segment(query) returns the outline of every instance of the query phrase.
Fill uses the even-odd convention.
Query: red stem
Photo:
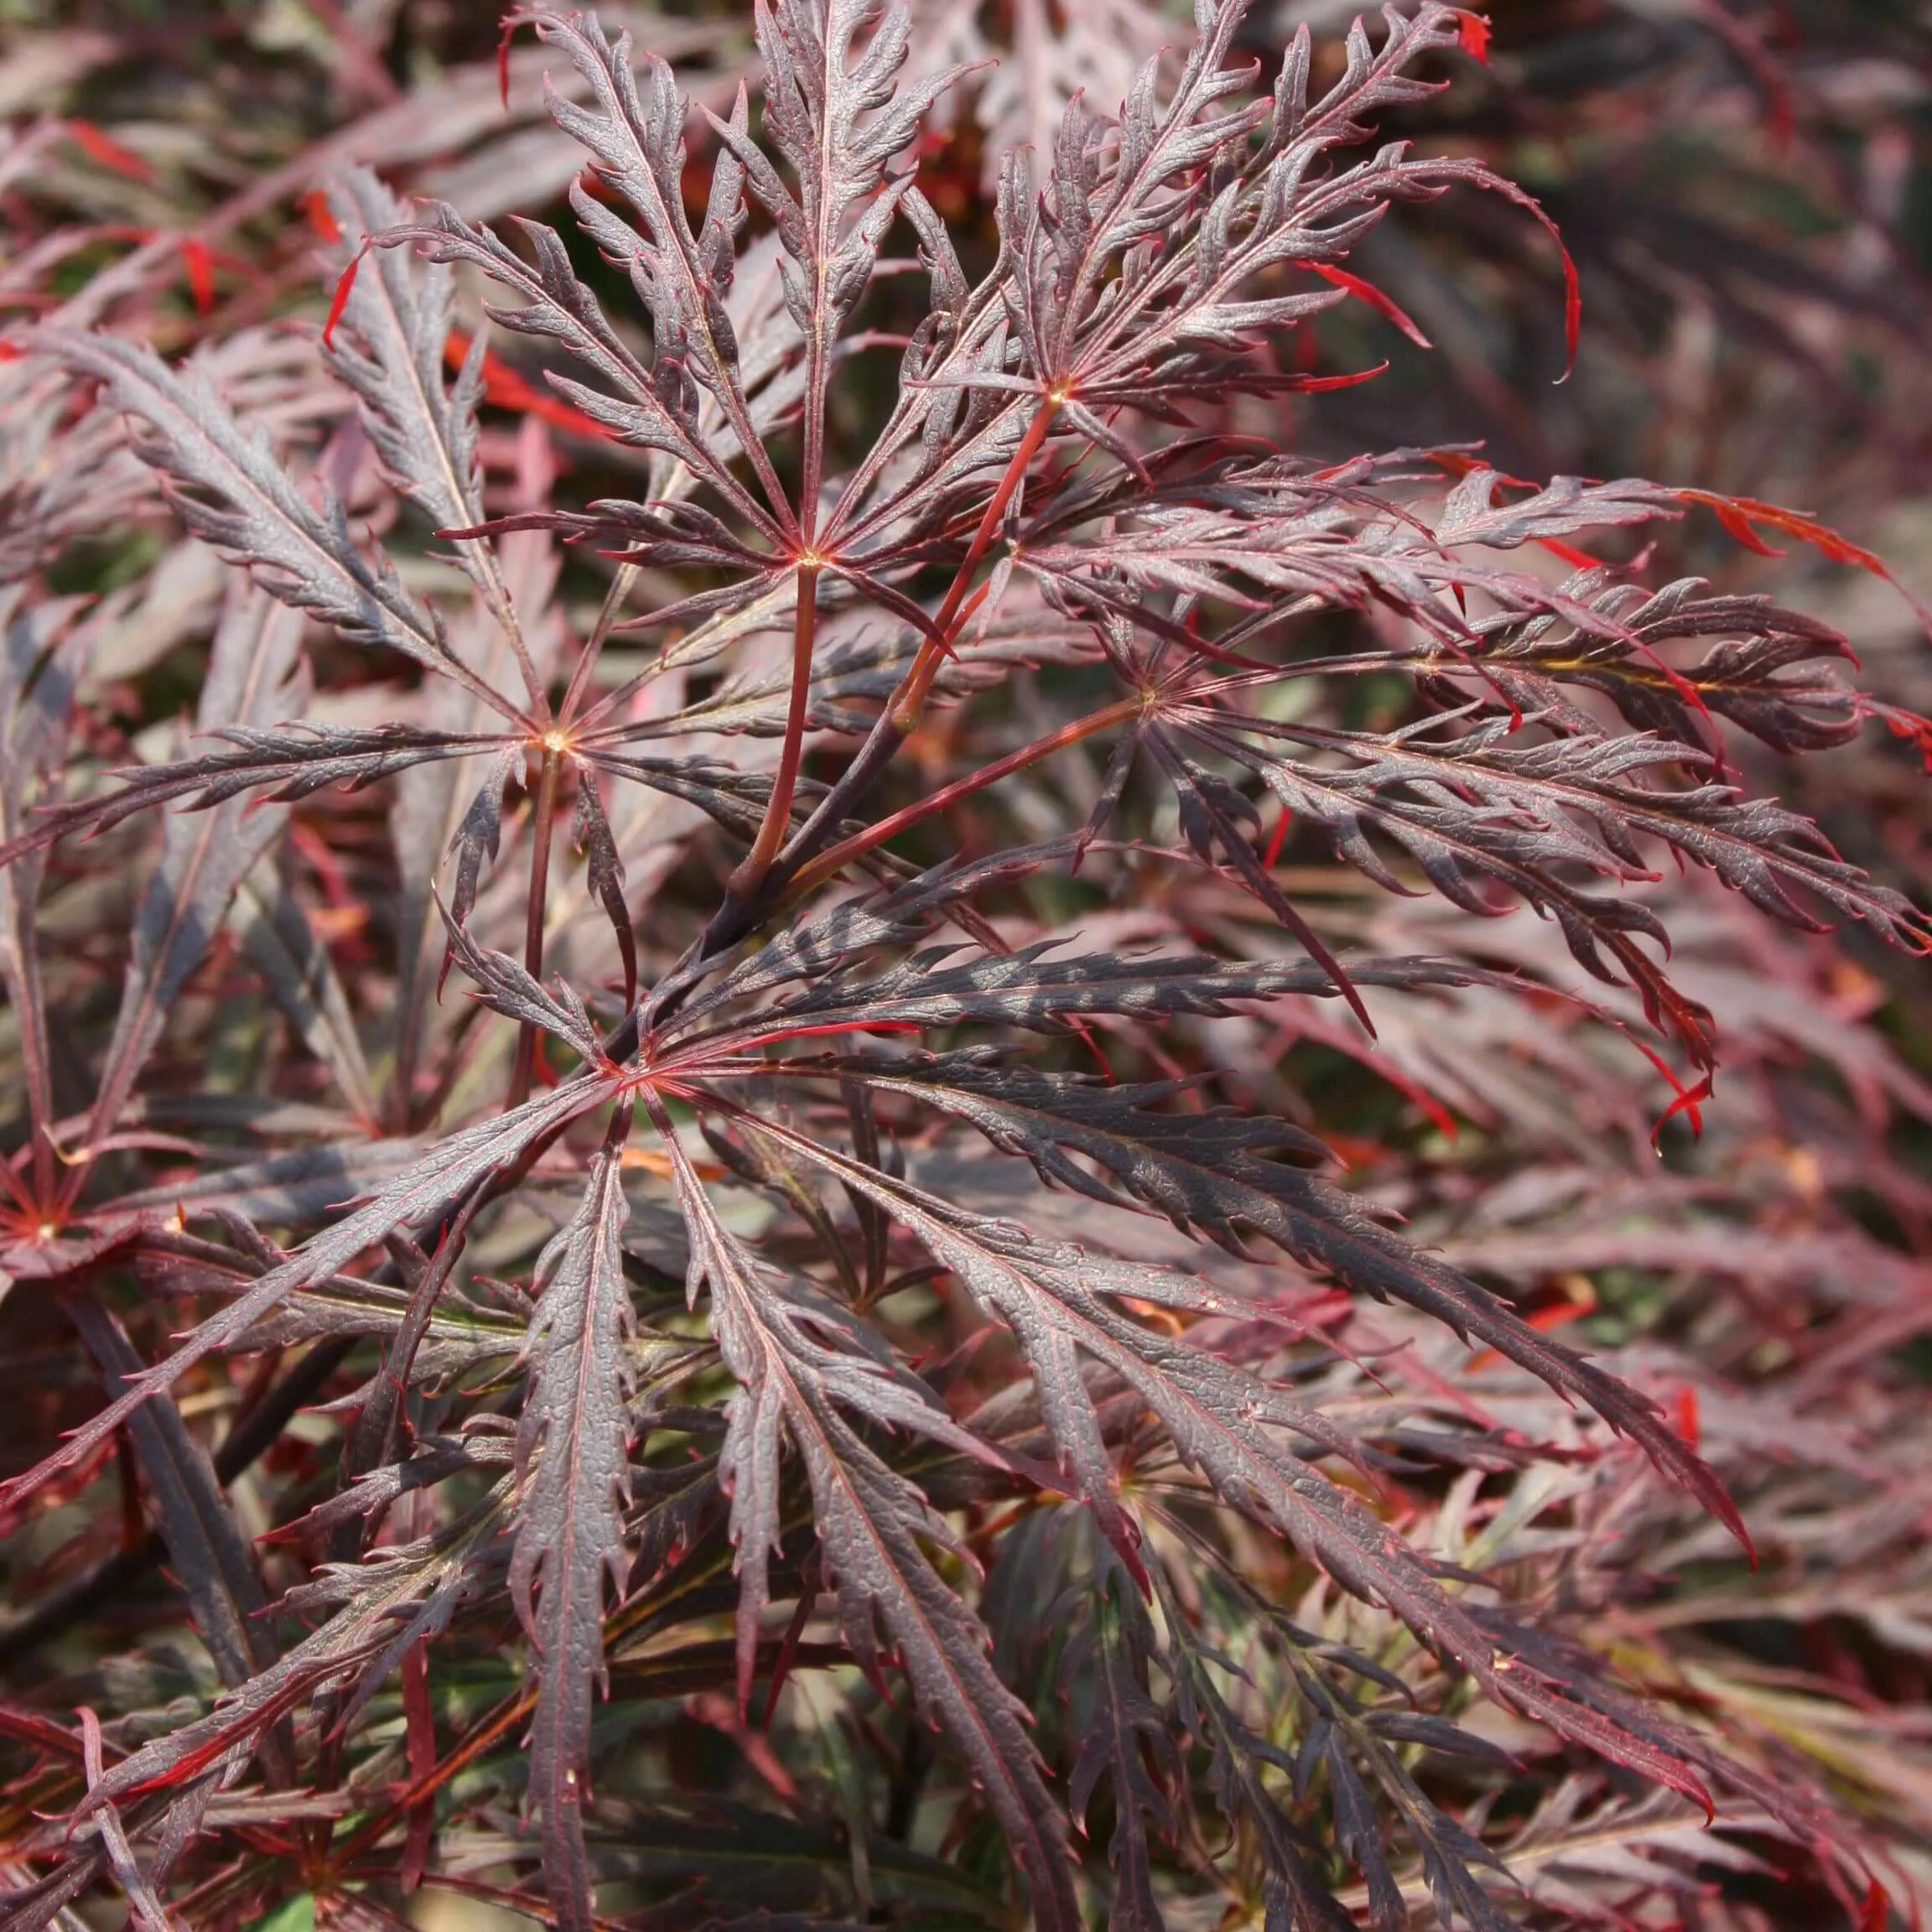
[[[974,574],[989,551],[1003,517],[1049,432],[1059,403],[1051,396],[1044,397],[984,512],[966,555],[933,622],[937,638],[929,636],[922,645],[912,666],[888,707],[896,728],[906,735],[914,728],[942,660],[953,643],[963,621],[963,609]]]
[[[916,726],[938,668],[979,597],[968,600],[974,573],[990,548],[1001,521],[1045,440],[1063,397],[1044,394],[988,506],[929,632],[864,746],[799,835],[813,845],[836,829],[841,807],[868,787]],[[771,800],[752,851],[730,877],[724,905],[706,930],[701,952],[706,957],[742,937],[755,922],[756,901],[783,849],[796,781],[808,690],[815,584],[822,562],[814,553],[809,564],[801,558],[792,703],[786,744]],[[782,882],[792,898],[789,870]],[[815,864],[811,876],[824,875]]]
[[[853,860],[917,823],[1055,751],[1129,719],[1142,708],[1139,696],[1121,699],[1031,744],[877,822],[827,851],[800,870],[787,887],[787,900],[798,898]]]
[[[802,759],[802,741],[808,710],[816,620],[816,595],[820,565],[799,564],[792,684],[783,748],[765,816],[751,849],[728,881],[728,895],[742,902],[757,893],[778,854],[790,826],[792,806]]]

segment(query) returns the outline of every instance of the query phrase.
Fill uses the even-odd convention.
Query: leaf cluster
[[[1314,319],[1379,292],[1344,267],[1391,217],[1473,195],[1550,229],[1531,195],[1477,159],[1378,135],[1482,41],[1441,0],[1353,27],[1332,60],[1300,29],[1265,80],[1242,52],[1241,0],[1197,0],[1192,41],[1135,70],[1114,112],[1074,95],[1043,149],[999,161],[989,247],[966,248],[921,186],[922,142],[960,75],[913,62],[911,17],[855,0],[768,0],[756,18],[761,85],[689,100],[665,60],[589,14],[527,6],[573,164],[569,230],[400,198],[358,169],[328,191],[328,321],[292,350],[247,332],[182,361],[54,304],[0,371],[30,453],[0,600],[0,953],[21,1092],[0,1184],[0,1265],[13,1301],[71,1329],[99,1380],[0,1482],[19,1540],[118,1488],[122,1530],[0,1633],[21,1654],[164,1557],[194,1642],[91,1686],[75,1726],[39,1706],[0,1711],[29,1764],[10,1788],[3,1924],[54,1926],[112,1891],[143,1928],[247,1924],[278,1887],[345,1925],[392,1926],[424,1883],[547,1914],[556,1925],[876,1922],[1157,1927],[1216,1901],[1275,1927],[1406,1926],[1416,1900],[1483,1932],[1587,1899],[1593,1856],[1645,1900],[1779,1852],[1856,1902],[1867,1882],[1845,1794],[1791,1774],[1773,1712],[1725,1729],[1707,1680],[1612,1665],[1575,1615],[1637,1594],[1613,1546],[1638,1519],[1751,1540],[1727,1479],[1774,1428],[1741,1388],[1666,1410],[1670,1374],[1556,1337],[1536,1266],[1455,1220],[1423,1171],[1405,1193],[1350,1184],[1285,1054],[1304,1041],[1370,1067],[1431,1119],[1519,1124],[1601,1096],[1620,1134],[1643,1079],[1665,1119],[1710,1109],[1730,1016],[1706,984],[1737,949],[1847,928],[1911,958],[1932,947],[1926,912],[1752,774],[1756,754],[1831,752],[1882,718],[1836,630],[1770,600],[1612,561],[1712,496],[1633,479],[1522,484],[1462,452],[1410,448],[1334,462],[1258,443],[1240,424],[1373,377],[1297,356]],[[114,730],[117,609],[54,592],[48,572],[72,538],[166,517],[217,589],[191,730]],[[1867,1116],[1932,1110],[1900,1063],[1847,1027]],[[622,1744],[677,1707],[666,1748],[735,1767],[640,1790]],[[626,481],[566,500],[547,423]],[[1546,1164],[1491,1209],[1546,1235]],[[1768,1066],[1799,1021],[1744,1012],[1742,1052]],[[112,876],[119,917],[76,937],[75,896]],[[1823,1427],[1797,1454],[1844,1476],[1859,1453]],[[520,344],[545,387],[507,388],[498,342]],[[1842,1233],[1810,1265],[1893,1253]],[[1778,1493],[1763,1514],[1794,1540],[1805,1505]]]

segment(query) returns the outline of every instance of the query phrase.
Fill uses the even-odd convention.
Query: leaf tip
[[[342,231],[330,205],[326,190],[317,189],[309,192],[304,198],[303,207],[311,226],[322,241],[330,245],[339,244],[343,238]]]
[[[1490,59],[1492,26],[1488,16],[1463,10],[1457,16],[1458,39],[1463,51],[1482,64],[1488,65]]]
[[[191,295],[197,314],[205,319],[212,314],[216,304],[212,251],[205,240],[198,235],[183,235],[179,248]]]
[[[345,314],[363,259],[371,244],[371,237],[365,238],[338,279],[320,339],[325,349],[333,349],[335,333]]]

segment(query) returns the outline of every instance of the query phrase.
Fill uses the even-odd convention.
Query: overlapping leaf
[[[937,1573],[920,1545],[953,1546],[952,1534],[916,1488],[890,1468],[839,1415],[835,1402],[956,1444],[965,1440],[942,1410],[879,1362],[834,1352],[808,1332],[828,1319],[786,1302],[761,1277],[758,1265],[723,1227],[676,1139],[667,1140],[691,1238],[692,1291],[709,1286],[722,1350],[739,1383],[720,1470],[732,1490],[732,1522],[741,1580],[738,1644],[741,1685],[766,1600],[767,1559],[778,1546],[780,1454],[787,1436],[804,1462],[821,1558],[836,1587],[842,1623],[857,1659],[875,1673],[881,1663],[876,1629],[883,1625],[922,1708],[948,1728],[983,1788],[1032,1885],[1035,1916],[1044,1927],[1078,1924],[1063,1846],[1020,1706],[991,1670],[979,1620]]]
[[[1098,1086],[1088,1078],[953,1057],[896,1065],[844,1060],[839,1069],[880,1089],[917,1097],[974,1126],[999,1146],[1025,1156],[1047,1181],[1101,1199],[1128,1198],[1238,1252],[1244,1232],[1264,1235],[1306,1265],[1326,1271],[1359,1293],[1407,1302],[1587,1404],[1741,1532],[1735,1510],[1712,1473],[1663,1421],[1654,1404],[1566,1347],[1535,1332],[1482,1286],[1410,1246],[1311,1169],[1278,1158],[1279,1150],[1314,1151],[1307,1138],[1284,1122],[1244,1117],[1228,1109],[1185,1114],[1157,1110],[1161,1088]]]
[[[516,707],[493,692],[454,653],[440,618],[402,584],[386,555],[367,556],[354,541],[340,503],[325,491],[319,506],[304,495],[262,432],[236,419],[204,374],[171,369],[153,351],[106,335],[48,334],[36,341],[42,351],[103,382],[114,405],[143,425],[142,452],[171,482],[173,500],[188,526],[231,558],[247,562],[257,581],[281,600],[330,623],[352,641],[387,647],[464,684],[503,716],[516,718]]]
[[[1582,1271],[1642,1245],[1535,1252],[1488,1237],[1488,1169],[1356,1136],[1384,1197],[1503,1258],[1512,1308],[1320,1172],[1329,1080],[1301,1039],[1371,1062],[1445,1139],[1480,1119],[1488,1161],[1529,1130],[1511,1093],[1568,1077],[1581,1166],[1644,1102],[1593,1046],[1599,1007],[1545,997],[1566,969],[1492,924],[1467,943],[1392,931],[1365,898],[1432,886],[1450,912],[1547,915],[1574,958],[1633,988],[1707,1071],[1716,1022],[1665,975],[1686,902],[1657,885],[1665,852],[1800,929],[1857,921],[1923,950],[1925,921],[1809,821],[1732,785],[1720,722],[1784,752],[1846,744],[1872,709],[1828,627],[1685,580],[1584,565],[1592,534],[1676,519],[1694,493],[1631,480],[1517,483],[1457,452],[1397,451],[1324,466],[1232,434],[1243,399],[1353,383],[1301,323],[1350,298],[1419,333],[1353,253],[1399,203],[1523,191],[1434,148],[1367,148],[1389,112],[1413,110],[1483,35],[1447,5],[1358,25],[1329,65],[1285,48],[1270,98],[1236,50],[1256,22],[1202,0],[1195,39],[1156,58],[1129,9],[1119,107],[1042,69],[980,84],[1055,111],[1041,150],[993,158],[997,247],[968,247],[923,132],[953,75],[943,36],[865,0],[772,0],[756,20],[763,94],[688,77],[593,18],[536,5],[577,228],[627,283],[635,314],[554,229],[483,226],[461,175],[408,214],[371,174],[337,179],[340,272],[325,346],[285,332],[281,361],[205,350],[181,369],[108,334],[43,331],[33,345],[106,388],[59,444],[117,448],[123,414],[188,525],[255,577],[217,635],[197,722],[214,742],[91,785],[122,704],[196,627],[122,642],[81,682],[89,627],[147,626],[158,591],[102,612],[8,594],[0,774],[0,963],[25,1076],[6,1263],[60,1279],[113,1396],[0,1502],[86,1502],[124,1428],[148,1471],[159,1530],[60,1555],[63,1579],[6,1636],[139,1576],[165,1547],[227,1690],[135,1646],[139,1716],[63,1727],[0,1711],[0,1730],[65,1755],[0,1794],[30,1924],[117,1882],[141,1914],[260,1915],[262,1872],[370,1926],[431,1870],[455,1888],[564,1923],[911,1910],[913,1867],[958,1921],[1073,1926],[1090,1902],[1040,1744],[1112,1840],[1087,1872],[1121,1928],[1189,1910],[1384,1932],[1431,1893],[1440,1917],[1493,1928],[1497,1846],[1518,1769],[1457,1718],[1461,1700],[1512,1714],[1513,1735],[1701,1797],[1705,1781],[1815,1852],[1823,1815],[1563,1639],[1566,1592],[1618,1601],[1621,1641],[1642,1609],[1600,1554],[1644,1519],[1691,1543],[1655,1485],[1546,1391],[1595,1410],[1731,1525],[1735,1513],[1698,1451],[1698,1390],[1668,1426],[1602,1363],[1550,1337],[1596,1291]],[[116,1019],[65,988],[49,1013],[34,908],[49,851],[67,944],[120,826],[169,809]],[[316,1626],[278,1656],[253,1560],[167,1391],[221,1415],[222,1482],[279,1452],[239,1488],[274,1500],[271,1567],[312,1566],[278,1609]],[[730,1760],[724,1793],[641,1820],[602,1762],[608,1733]],[[8,579],[29,580],[86,517],[58,485],[7,489]],[[184,1317],[178,1346],[144,1368],[105,1314],[123,1274]],[[299,421],[361,405],[311,469],[252,389],[263,368],[310,383]],[[351,528],[402,499],[468,581]],[[562,508],[543,423],[627,494]],[[481,274],[514,340],[454,333],[452,265]],[[1729,1477],[1763,1441],[1715,1390],[1702,1436]],[[70,1040],[99,1021],[104,1071],[90,1114],[63,1099]],[[433,910],[483,1010],[430,1006]],[[251,973],[183,1005],[224,917]],[[1300,1002],[1372,995],[1398,1050]],[[301,617],[331,683],[314,719],[290,670]],[[1078,1523],[1046,1580],[1010,1581],[1042,1524]],[[431,675],[422,689],[362,683],[377,644]],[[352,797],[398,781],[387,845]],[[1046,1641],[992,1607],[1037,1584]],[[132,459],[99,469],[117,516],[139,500]],[[1116,1048],[1129,1079],[1064,1072],[1062,1057]],[[1316,875],[1288,841],[1318,832],[1347,863]],[[1873,1114],[1909,1077],[1867,1067],[1857,1098]],[[953,1891],[927,1854],[939,1831],[973,1867]],[[1794,1550],[1821,1519],[1812,1498],[1774,1519]],[[189,1052],[143,1079],[172,1009]],[[1917,1333],[1902,1290],[1869,1353]],[[1535,1003],[1535,1038],[1469,1013]],[[1891,1169],[1872,1184],[1903,1221],[1918,1197]],[[1804,1032],[1753,1048],[1768,1088]],[[617,565],[600,611],[578,622],[589,575]],[[53,448],[46,375],[24,444]],[[480,410],[521,410],[518,438],[486,436]],[[995,1150],[956,1156],[941,1138],[969,1124]],[[259,855],[285,826],[296,858],[279,877]],[[708,114],[714,153],[693,172],[686,136]]]

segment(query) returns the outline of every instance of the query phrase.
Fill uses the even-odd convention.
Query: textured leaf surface
[[[561,1924],[586,1932],[594,1919],[594,1900],[582,1841],[582,1811],[589,1793],[592,1687],[605,1681],[603,1618],[606,1579],[621,1585],[624,1562],[623,1506],[628,1499],[631,1372],[626,1350],[631,1317],[620,1247],[628,1211],[620,1182],[621,1135],[612,1134],[596,1158],[580,1207],[539,1259],[538,1296],[526,1349],[531,1382],[516,1436],[522,1505],[508,1581],[538,1659],[538,1696],[531,1736],[532,1794],[542,1815],[547,1866]]]
[[[8,1350],[0,1881],[8,1924],[256,1924],[266,1914],[398,1932],[418,1892],[573,1927],[1265,1924],[1270,1929],[1670,1922],[1892,1908],[1857,1861],[1926,1825],[1917,1495],[1930,1452],[1898,1371],[1925,1330],[1909,984],[1847,947],[1927,948],[1907,771],[1932,731],[1881,636],[1882,699],[1834,626],[1768,602],[1705,546],[1775,529],[1881,570],[1816,518],[1625,475],[1640,434],[1723,475],[1757,449],[1868,492],[1914,437],[1919,401],[1872,351],[1911,302],[1866,272],[1888,218],[1900,39],[1804,53],[1802,251],[1687,207],[1707,158],[1756,207],[1746,86],[1713,118],[1689,83],[1731,69],[1772,93],[1787,52],[1716,8],[1601,31],[1542,20],[1481,80],[1487,26],[1439,0],[1287,30],[1233,0],[1164,20],[1140,0],[767,0],[742,23],[519,5],[493,63],[448,8],[358,7],[267,57],[246,35],[212,62],[79,33],[28,0],[20,48],[49,105],[0,138],[16,330],[0,359],[0,1310]],[[1517,397],[1491,348],[1576,342],[1579,282],[1554,210],[1608,301],[1560,412]],[[1592,137],[1545,156],[1535,132],[1579,49],[1563,112]],[[1432,441],[1483,421],[1538,477]],[[1383,354],[1417,449],[1376,448]],[[299,295],[291,195],[320,240],[321,289]],[[1764,1567],[1745,1578],[1722,1480],[1745,1504]],[[1722,1808],[1701,1838],[1639,1787]],[[1548,179],[1549,210],[1496,170],[1509,155]]]
[[[162,860],[137,913],[121,1007],[92,1110],[90,1137],[97,1139],[112,1130],[176,998],[213,942],[239,886],[282,828],[284,814],[266,810],[248,813],[232,802],[202,816],[171,818],[166,827]],[[198,712],[203,729],[251,723],[287,706],[301,626],[292,612],[276,610],[264,595],[246,593],[235,596],[217,633]]]
[[[1742,1526],[1716,1478],[1662,1420],[1654,1405],[1572,1350],[1535,1332],[1481,1285],[1405,1244],[1317,1174],[1275,1157],[1281,1147],[1306,1150],[1306,1137],[1284,1123],[1243,1118],[1226,1110],[1188,1115],[1154,1110],[1161,1090],[1100,1087],[1080,1078],[952,1060],[892,1069],[845,1065],[880,1088],[918,1095],[976,1127],[996,1145],[1026,1156],[1049,1182],[1106,1199],[1123,1196],[1238,1251],[1244,1231],[1265,1236],[1306,1265],[1329,1272],[1354,1291],[1409,1303],[1581,1400],[1633,1441],[1742,1536]],[[1094,1161],[1104,1181],[1069,1157],[1076,1154]]]
[[[257,580],[283,602],[325,620],[356,641],[387,647],[465,684],[500,713],[514,719],[516,708],[488,689],[453,653],[439,618],[400,583],[386,558],[368,558],[353,543],[341,506],[326,495],[319,509],[302,494],[263,434],[235,419],[203,375],[176,372],[152,351],[106,335],[49,335],[41,345],[47,352],[104,382],[114,405],[143,423],[149,434],[142,450],[173,482],[174,501],[190,528],[228,555],[248,562]]]

